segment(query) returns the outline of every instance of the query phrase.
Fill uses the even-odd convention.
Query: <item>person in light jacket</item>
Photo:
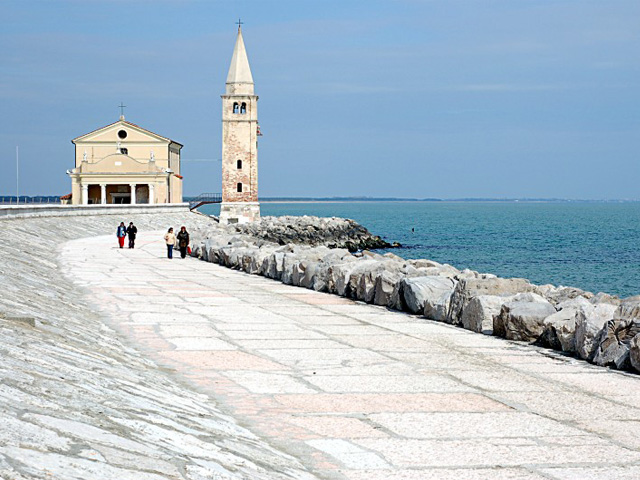
[[[119,226],[118,225],[116,234],[118,239],[119,244],[119,248],[123,248],[124,246],[124,241],[127,231],[124,222],[121,222]]]
[[[164,235],[164,239],[167,247],[167,257],[172,260],[174,245],[175,247],[176,239],[175,235],[173,232],[173,227],[169,228],[167,233]]]
[[[178,247],[180,251],[181,257],[183,260],[186,256],[189,243],[189,234],[187,231],[185,226],[182,226],[180,231],[177,235]]]

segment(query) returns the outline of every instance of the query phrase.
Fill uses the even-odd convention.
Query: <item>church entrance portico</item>
[[[83,204],[87,205],[92,204],[151,204],[158,203],[155,197],[155,183],[110,184],[103,183],[99,184],[82,184]]]

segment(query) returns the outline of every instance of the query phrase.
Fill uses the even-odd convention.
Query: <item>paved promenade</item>
[[[217,400],[225,411],[276,448],[296,457],[320,478],[362,480],[583,479],[640,479],[640,377],[610,371],[540,349],[477,334],[454,327],[245,274],[191,258],[167,260],[161,232],[140,234],[137,250],[116,249],[114,236],[71,241],[64,246],[62,260],[68,274],[131,344]]]

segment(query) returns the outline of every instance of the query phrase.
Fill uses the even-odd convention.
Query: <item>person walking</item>
[[[173,229],[172,227],[168,229],[168,232],[164,235],[164,239],[167,247],[167,257],[170,259],[174,258],[173,257],[173,251],[176,241],[176,237],[174,233],[173,234]]]
[[[121,222],[117,229],[116,235],[117,235],[118,240],[119,244],[119,248],[123,248],[124,246],[124,239],[127,233],[127,230],[125,226],[124,222]]]
[[[180,231],[177,235],[178,247],[180,251],[181,257],[183,260],[186,256],[189,243],[189,234],[187,231],[185,226],[182,226]]]
[[[133,249],[135,245],[135,241],[137,232],[137,227],[132,223],[134,222],[130,222],[129,226],[127,227],[126,232],[128,236],[129,242],[129,249]]]

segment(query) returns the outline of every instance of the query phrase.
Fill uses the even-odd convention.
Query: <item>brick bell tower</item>
[[[226,82],[226,91],[222,97],[222,201],[220,213],[220,222],[226,224],[251,222],[260,219],[260,207],[258,201],[258,183],[257,150],[258,127],[257,104],[258,96],[254,94],[254,84],[244,43],[240,24],[239,23],[237,38]]]

